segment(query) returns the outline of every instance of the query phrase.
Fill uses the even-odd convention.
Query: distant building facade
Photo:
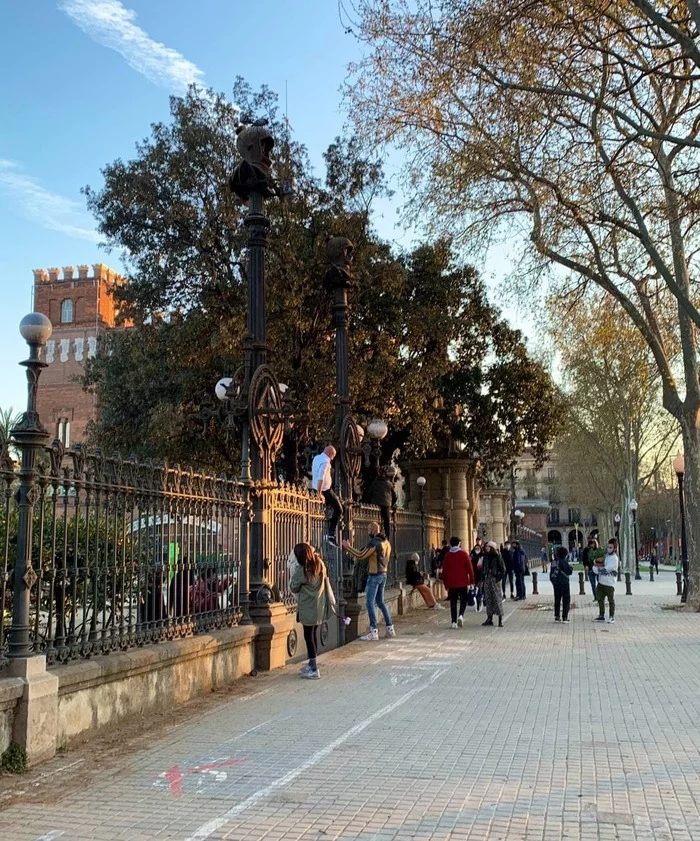
[[[84,391],[80,382],[86,361],[95,356],[99,345],[105,334],[116,327],[118,313],[112,293],[115,287],[123,283],[123,278],[103,264],[73,266],[34,270],[34,310],[47,316],[52,322],[53,332],[43,351],[43,360],[49,365],[42,374],[37,397],[37,407],[45,427],[67,447],[84,439],[89,421],[96,419],[98,408],[96,396]]]
[[[548,460],[541,468],[536,468],[534,456],[527,449],[516,463],[514,474],[515,508],[525,515],[522,521],[523,525],[542,533],[548,545],[562,545],[568,548],[585,545],[589,537],[597,537],[598,531],[596,517],[589,512],[567,502],[560,494],[558,479],[558,461],[555,447],[550,452]]]

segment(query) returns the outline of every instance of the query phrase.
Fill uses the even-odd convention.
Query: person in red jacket
[[[449,592],[452,628],[454,629],[463,627],[463,614],[466,609],[469,587],[474,585],[475,578],[473,568],[469,554],[461,548],[461,540],[454,535],[450,540],[450,549],[444,556],[442,571],[442,579]],[[457,603],[459,599],[459,616],[457,612]]]

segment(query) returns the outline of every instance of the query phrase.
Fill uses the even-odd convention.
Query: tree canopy
[[[266,203],[271,222],[267,263],[268,341],[275,372],[309,407],[308,430],[297,427],[290,433],[295,456],[307,434],[318,440],[332,430],[335,398],[334,350],[330,294],[323,289],[326,236],[347,235],[356,246],[349,337],[351,406],[360,421],[383,415],[393,432],[386,445],[400,444],[411,456],[439,450],[449,436],[458,437],[466,454],[478,449],[485,467],[504,467],[527,442],[543,453],[554,432],[558,411],[547,371],[528,355],[522,335],[509,327],[488,300],[484,285],[475,270],[456,259],[450,238],[442,238],[400,255],[378,237],[370,221],[374,199],[388,193],[381,165],[371,156],[363,155],[356,140],[338,139],[325,152],[325,180],[314,177],[304,148],[295,142],[278,116],[276,96],[265,88],[256,94],[240,79],[234,88],[233,99],[248,118],[266,117],[278,142],[275,152],[276,179],[290,187],[287,198]],[[97,442],[147,456],[235,469],[239,461],[234,442],[219,432],[202,440],[196,418],[201,400],[221,376],[232,375],[242,361],[241,339],[245,323],[246,255],[243,209],[225,187],[236,162],[235,131],[240,113],[222,96],[193,89],[184,97],[171,99],[171,122],[153,125],[151,136],[137,145],[135,158],[106,165],[101,190],[86,189],[88,203],[109,246],[120,250],[131,280],[117,291],[126,328],[112,334],[107,347],[87,366],[86,385],[100,392],[100,419],[92,434]]]
[[[700,74],[696,37],[699,12],[695,2],[632,0],[358,0],[354,31],[367,47],[348,90],[353,116],[373,144],[385,140],[402,146],[415,208],[428,213],[434,230],[479,243],[491,242],[499,230],[518,231],[528,239],[520,287],[527,288],[526,268],[537,282],[552,263],[564,270],[552,279],[565,292],[575,295],[596,284],[616,301],[646,342],[661,378],[663,405],[681,423],[686,457],[688,532],[690,557],[700,557],[700,403],[697,264],[700,205],[697,200],[700,140]],[[692,567],[691,602],[700,609],[700,562]]]

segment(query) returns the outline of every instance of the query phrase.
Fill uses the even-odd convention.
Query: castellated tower
[[[111,290],[126,281],[103,264],[77,266],[77,277],[75,267],[34,269],[34,310],[45,314],[53,323],[53,335],[43,351],[43,357],[48,366],[41,375],[38,393],[38,410],[43,423],[50,432],[68,446],[84,439],[88,422],[96,417],[97,409],[96,397],[83,391],[78,378],[82,376],[85,361],[96,354],[98,344],[107,332],[115,328],[117,312]]]

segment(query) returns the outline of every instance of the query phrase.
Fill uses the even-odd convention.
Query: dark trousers
[[[568,580],[560,582],[556,580],[553,582],[554,596],[554,612],[555,618],[559,618],[567,620],[570,606],[570,584]]]
[[[342,514],[342,507],[340,501],[332,488],[323,492],[325,503],[332,509],[332,513],[328,527],[328,535],[335,536],[338,523]]]
[[[449,594],[451,617],[451,622],[456,623],[458,615],[457,610],[457,603],[459,599],[459,616],[463,616],[467,606],[468,587],[463,587],[461,588],[449,588]]]
[[[315,665],[317,656],[317,631],[319,626],[317,625],[312,626],[304,625],[303,627],[304,637],[307,649],[308,658],[312,665]]]
[[[391,541],[391,524],[390,517],[389,508],[385,506],[380,506],[380,513],[383,530],[384,535]]]
[[[525,579],[524,572],[515,571],[515,577],[516,597],[519,599],[525,599],[526,595],[525,584]]]
[[[597,598],[599,605],[599,615],[604,618],[605,612],[605,600],[607,596],[609,607],[609,617],[614,619],[615,613],[615,587],[613,586],[601,585],[599,582],[597,589]]]
[[[591,567],[588,571],[588,576],[591,586],[592,594],[594,599],[598,598],[597,597],[597,586],[598,576],[594,572]]]
[[[502,582],[502,591],[504,599],[506,595],[506,581],[508,581],[510,593],[511,597],[514,592],[514,574],[513,570],[506,570],[503,575]]]

